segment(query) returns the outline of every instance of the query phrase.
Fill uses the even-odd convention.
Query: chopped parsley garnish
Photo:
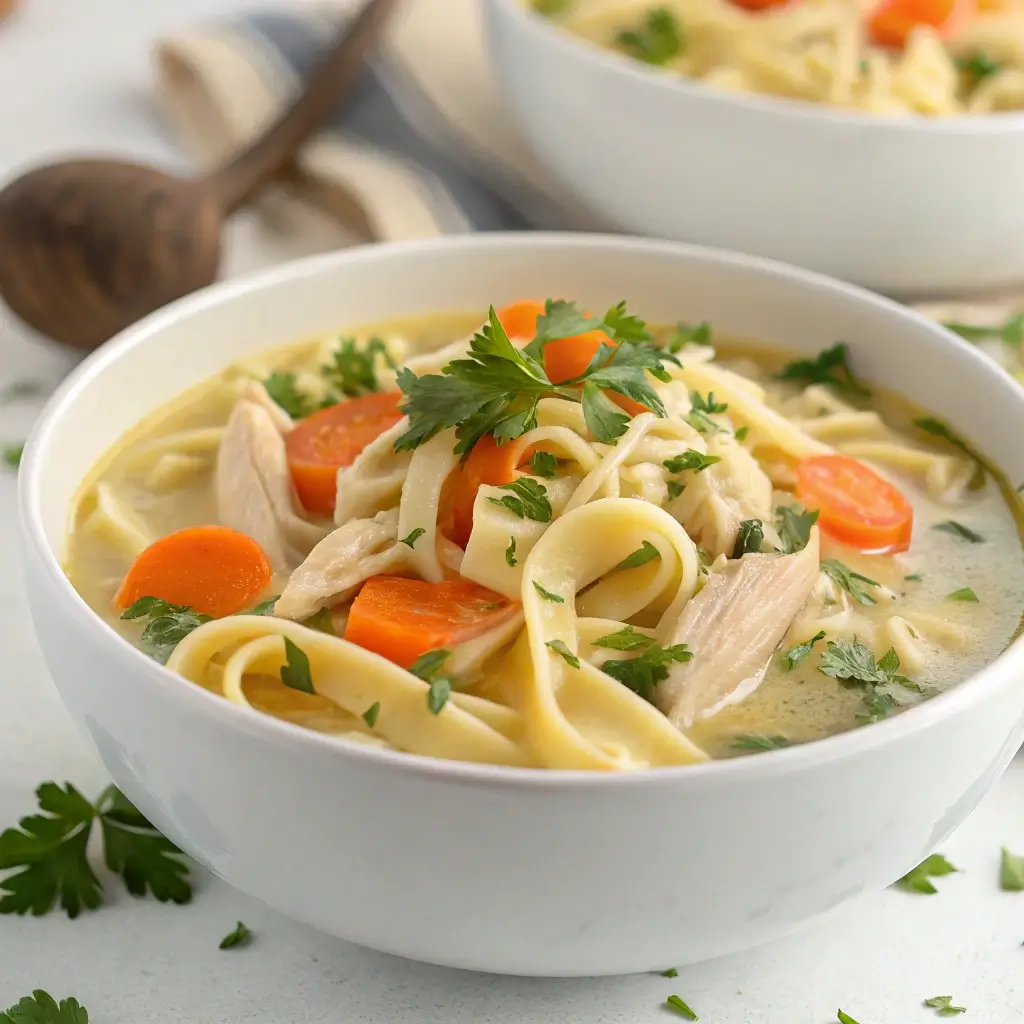
[[[939,1016],[952,1016],[967,1012],[966,1007],[952,1005],[952,996],[935,996],[927,999],[923,1001],[923,1005],[937,1010]]]
[[[673,353],[677,353],[686,346],[690,344],[707,345],[711,343],[712,331],[711,325],[706,320],[695,325],[679,322],[674,333],[667,345],[668,350]]]
[[[548,498],[546,488],[535,479],[524,476],[504,485],[500,485],[499,489],[512,492],[500,498],[489,497],[488,501],[500,507],[504,507],[520,518],[541,522],[548,522],[552,520],[553,510]]]
[[[439,714],[449,700],[452,690],[452,681],[450,677],[437,674],[452,652],[446,649],[437,649],[420,655],[409,668],[410,672],[428,684],[427,701],[428,709],[435,715]]]
[[[23,379],[14,381],[0,389],[0,405],[24,399],[37,397],[45,393],[45,387],[42,382],[30,379]]]
[[[744,554],[761,552],[764,538],[762,521],[758,519],[740,521],[737,537],[732,555],[733,558],[741,558]]]
[[[788,364],[776,375],[776,379],[805,384],[821,384],[830,387],[838,393],[855,398],[869,398],[871,393],[854,375],[847,361],[847,349],[844,341],[837,344],[820,352],[815,358],[798,360]]]
[[[291,372],[274,372],[261,382],[272,400],[294,419],[302,419],[317,410],[318,404],[298,389],[296,373]]]
[[[418,527],[411,531],[407,537],[401,539],[400,543],[407,545],[410,549],[414,548],[416,542],[426,531],[424,528]]]
[[[744,751],[764,751],[784,748],[791,744],[787,736],[753,733],[737,735],[732,744],[732,749]]]
[[[279,597],[274,597],[258,604],[252,609],[245,613],[252,615],[273,615],[276,602]]]
[[[531,457],[529,463],[532,472],[537,476],[545,478],[552,478],[556,475],[557,465],[557,458],[554,454],[544,451],[536,451]]]
[[[642,541],[641,547],[633,552],[615,566],[618,569],[626,569],[638,567],[646,564],[661,557],[658,549],[648,541]]]
[[[946,424],[932,417],[925,417],[914,420],[914,425],[923,431],[933,436],[941,439],[965,453],[977,465],[980,475],[977,481],[972,481],[972,485],[977,486],[984,482],[984,471],[992,472],[992,467],[975,449],[966,442]]]
[[[539,399],[551,395],[581,403],[588,427],[599,442],[613,444],[628,428],[629,419],[603,395],[607,389],[635,400],[659,416],[666,415],[663,404],[645,376],[647,372],[667,383],[671,378],[662,364],[678,360],[648,343],[642,320],[627,313],[623,303],[611,309],[600,322],[582,316],[573,303],[548,300],[545,314],[537,319],[537,336],[521,351],[511,343],[492,306],[485,326],[473,337],[467,357],[449,362],[440,373],[418,377],[405,367],[398,372],[398,385],[406,396],[401,410],[410,417],[409,429],[395,442],[396,451],[412,450],[445,428],[455,427],[458,453],[468,452],[482,435],[491,433],[500,445],[536,427]],[[624,345],[601,345],[582,374],[556,385],[549,380],[543,366],[543,345],[555,338],[574,336],[597,328]]]
[[[776,508],[777,525],[781,546],[780,551],[785,554],[791,554],[804,550],[809,540],[811,529],[817,521],[819,514],[818,510],[802,511],[794,506],[781,506]]]
[[[854,600],[863,605],[873,605],[878,602],[859,584],[863,583],[876,588],[881,585],[878,581],[852,570],[842,562],[836,559],[829,559],[820,562],[820,569],[838,586],[849,593]]]
[[[979,599],[973,589],[965,586],[947,595],[948,600],[964,602],[979,603]]]
[[[157,597],[145,596],[136,600],[121,616],[121,620],[132,620],[147,616],[149,620],[142,633],[141,640],[153,658],[162,664],[166,663],[177,644],[202,624],[211,621],[211,616],[195,612],[187,606],[173,605]]]
[[[608,649],[627,651],[645,649],[655,642],[652,638],[639,632],[632,626],[628,625],[615,633],[603,636],[593,641],[593,646]]]
[[[696,430],[702,433],[725,432],[723,428],[709,417],[713,415],[724,413],[729,405],[717,402],[713,392],[709,392],[706,400],[698,391],[693,391],[690,396],[691,400],[691,410],[686,417],[687,422]]]
[[[942,326],[969,341],[974,342],[994,337],[998,337],[1007,344],[1013,347],[1020,347],[1024,337],[1024,314],[1011,315],[1002,325],[975,325],[953,321],[943,322]]]
[[[955,63],[958,70],[970,76],[976,84],[986,78],[998,72],[1002,66],[999,62],[995,61],[983,52],[978,52],[966,57],[956,58]]]
[[[821,654],[818,667],[822,673],[836,679],[845,686],[862,686],[865,690],[863,700],[866,710],[857,714],[857,720],[863,724],[876,722],[886,717],[899,704],[890,692],[877,688],[898,685],[916,692],[922,692],[922,687],[911,679],[899,673],[900,661],[895,649],[890,648],[878,662],[870,649],[855,639],[851,641],[846,640],[828,641],[826,651]]]
[[[657,8],[647,11],[642,24],[637,30],[622,30],[616,36],[616,45],[629,55],[651,65],[663,65],[682,51],[683,39],[680,27],[676,18],[670,10],[663,8]]]
[[[515,536],[511,537],[508,545],[504,552],[504,556],[506,563],[510,568],[515,567],[518,563],[516,556],[516,541]]]
[[[0,1011],[0,1024],[89,1024],[89,1016],[87,1010],[73,997],[62,999],[59,1004],[44,990],[38,989],[33,991],[31,996],[22,997],[18,1003],[8,1008],[6,1012]]]
[[[554,603],[564,603],[564,598],[547,590],[539,583],[534,580],[533,584],[535,588],[542,598],[543,598]]]
[[[569,649],[561,639],[557,639],[546,642],[545,646],[561,656],[565,662],[574,668],[579,669],[581,665],[579,658],[569,650]]]
[[[1000,875],[1000,886],[1003,891],[1019,892],[1024,890],[1024,857],[1020,857],[1013,854],[1003,846],[1001,850]]]
[[[308,628],[331,635],[335,635],[334,629],[332,611],[326,607],[320,609],[311,616],[304,620],[302,624]]]
[[[674,662],[680,663],[692,660],[693,654],[684,643],[663,648],[652,640],[637,658],[622,660],[607,660],[601,667],[603,671],[645,699],[649,699],[656,685],[668,677],[670,664]],[[608,646],[597,641],[594,646]]]
[[[251,941],[252,936],[252,932],[242,921],[238,921],[235,928],[224,937],[219,944],[218,949],[225,950],[244,945]]]
[[[71,784],[44,783],[35,791],[41,813],[21,818],[19,826],[0,833],[0,866],[4,869],[23,868],[0,881],[0,913],[44,915],[58,902],[70,918],[76,917],[83,907],[94,910],[102,901],[102,887],[87,859],[87,847],[94,822],[100,821],[106,867],[121,876],[130,894],[140,896],[150,892],[161,902],[186,903],[192,896],[187,864],[179,858],[182,852],[167,839],[114,786],[108,786],[94,805]]]
[[[950,520],[934,524],[933,529],[940,531],[949,533],[971,543],[983,543],[985,538],[968,527],[956,521]]]
[[[907,574],[903,577],[904,581],[917,582],[921,581],[923,578],[922,574],[918,573],[911,573]]]
[[[361,716],[363,720],[370,729],[374,728],[379,716],[381,708],[380,702],[375,702]]]
[[[826,637],[825,631],[820,631],[803,643],[794,646],[787,651],[783,656],[783,662],[787,670],[792,670],[802,663],[811,653],[815,644]]]
[[[667,483],[667,493],[670,500],[677,498],[683,493],[685,487],[680,481],[670,480]]]
[[[938,891],[930,879],[944,876],[959,871],[942,854],[932,854],[897,881],[895,885],[906,891],[921,894],[934,894]]]
[[[736,430],[734,436],[737,442],[741,442],[745,440],[749,432],[749,426],[743,425]]]
[[[0,447],[0,455],[4,464],[11,468],[17,469],[20,465],[25,446],[23,442],[17,443],[8,443]]]
[[[353,338],[339,338],[337,347],[332,353],[331,362],[321,367],[321,373],[335,391],[346,397],[355,397],[379,391],[380,387],[377,377],[378,363],[383,362],[385,366],[393,370],[398,368],[380,337],[373,337],[361,344]]]
[[[721,456],[707,455],[693,449],[688,450],[663,462],[664,467],[672,473],[680,473],[686,471],[700,472],[712,465],[721,461]]]
[[[284,641],[286,664],[280,667],[280,680],[286,686],[310,694],[316,693],[311,678],[309,660],[305,652],[285,636]]]
[[[698,1015],[677,995],[673,994],[666,999],[665,1005],[679,1015],[690,1021],[694,1021],[698,1020]]]
[[[679,973],[677,969],[673,967],[661,972],[660,971],[660,977],[671,978],[677,977]]]

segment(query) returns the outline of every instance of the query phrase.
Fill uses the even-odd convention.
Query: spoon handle
[[[343,28],[297,100],[265,133],[223,167],[202,179],[202,187],[214,190],[225,212],[231,212],[246,204],[294,157],[300,147],[325,119],[334,105],[348,97],[356,83],[367,59],[375,49],[398,0],[367,0],[357,16]]]

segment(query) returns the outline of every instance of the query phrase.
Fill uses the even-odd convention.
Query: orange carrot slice
[[[535,336],[537,319],[545,313],[545,302],[533,300],[522,300],[503,307],[497,313],[498,319],[510,339],[531,339]]]
[[[913,507],[899,490],[861,462],[846,455],[816,455],[801,461],[796,467],[797,497],[808,509],[819,509],[818,524],[824,532],[846,545],[867,553],[889,553],[903,551],[909,547],[913,523]]]
[[[399,390],[372,394],[348,400],[322,410],[300,421],[286,437],[286,450],[292,479],[302,505],[308,512],[329,516],[333,511],[336,498],[336,478],[338,469],[350,465],[364,448],[403,417],[398,407],[403,397]]]
[[[899,48],[905,46],[912,32],[919,26],[929,26],[944,36],[954,35],[973,16],[977,8],[976,0],[883,0],[868,16],[867,28],[869,35],[874,42],[884,47]]]
[[[141,597],[156,597],[216,618],[234,614],[254,602],[269,584],[272,572],[268,559],[260,546],[251,537],[224,526],[206,525],[183,529],[160,538],[144,550],[132,564],[114,600],[116,608],[126,609]]]
[[[406,669],[423,653],[441,648],[449,649],[474,638],[502,624],[514,614],[518,605],[483,587],[463,579],[432,583],[399,577],[375,576],[366,581],[351,607],[344,636],[346,640],[383,656]]]

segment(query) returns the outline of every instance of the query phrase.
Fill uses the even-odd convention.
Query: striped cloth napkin
[[[381,50],[363,76],[356,93],[304,148],[288,178],[290,193],[301,201],[284,207],[290,230],[299,236],[299,252],[308,236],[309,252],[323,247],[323,210],[339,231],[334,244],[408,239],[479,230],[566,229],[608,229],[597,217],[583,210],[549,178],[528,151],[504,110],[486,65],[478,0],[404,0]],[[362,0],[283,0],[280,8],[256,9],[242,17],[196,27],[156,45],[157,76],[162,105],[188,151],[203,169],[221,162],[259,133],[299,91],[321,54]],[[1024,307],[1024,298],[979,303],[947,303],[920,307],[937,318],[996,324]],[[998,345],[991,350],[1002,360],[1008,358]]]

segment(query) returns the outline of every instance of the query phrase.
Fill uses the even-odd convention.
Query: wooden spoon
[[[337,102],[349,95],[370,52],[374,49],[398,0],[368,0],[356,18],[346,26],[296,102],[266,133],[224,167],[198,180],[180,180],[149,166],[110,160],[73,160],[45,166],[25,174],[0,191],[0,294],[15,314],[32,327],[57,340],[86,350],[97,346],[140,317],[215,280],[220,258],[222,225],[225,216],[245,204],[288,163]]]

